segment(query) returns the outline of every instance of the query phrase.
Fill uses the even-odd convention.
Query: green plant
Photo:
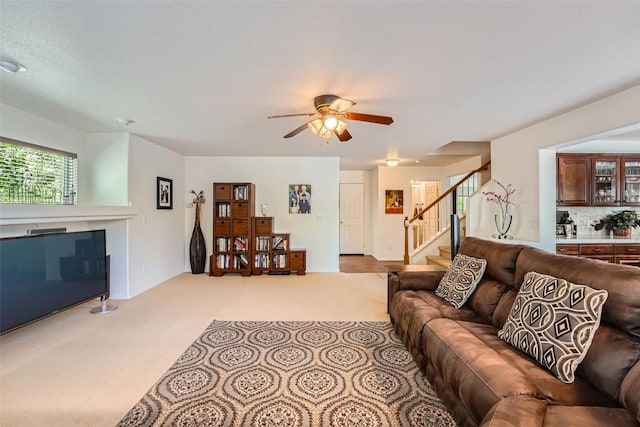
[[[595,230],[600,230],[604,228],[607,230],[612,231],[624,230],[630,228],[635,228],[640,226],[640,220],[636,211],[634,210],[625,210],[617,212],[607,215],[594,225]]]

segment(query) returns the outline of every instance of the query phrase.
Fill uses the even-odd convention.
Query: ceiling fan
[[[289,138],[294,136],[309,128],[314,133],[323,138],[329,139],[333,133],[340,141],[345,142],[353,138],[347,129],[347,123],[343,120],[353,120],[381,124],[390,125],[393,121],[392,117],[367,114],[346,111],[357,103],[332,94],[318,95],[314,99],[315,113],[302,113],[271,116],[267,118],[276,118],[300,116],[317,116],[285,135],[284,138]]]

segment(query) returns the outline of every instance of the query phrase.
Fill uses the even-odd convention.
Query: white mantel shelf
[[[38,224],[64,222],[118,220],[134,219],[138,213],[133,207],[123,206],[76,206],[54,205],[24,205],[0,204],[0,225]]]

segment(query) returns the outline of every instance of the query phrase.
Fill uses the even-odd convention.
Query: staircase
[[[440,265],[447,268],[451,265],[451,246],[438,246],[439,255],[426,255],[426,265]]]

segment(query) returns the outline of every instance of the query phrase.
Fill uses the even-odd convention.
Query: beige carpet
[[[114,426],[173,364],[185,350],[213,320],[332,320],[387,321],[386,304],[386,273],[311,273],[304,276],[254,276],[245,278],[230,275],[219,278],[185,273],[127,301],[112,301],[120,307],[110,314],[90,315],[87,309],[99,305],[97,301],[65,311],[0,337],[0,426]]]

